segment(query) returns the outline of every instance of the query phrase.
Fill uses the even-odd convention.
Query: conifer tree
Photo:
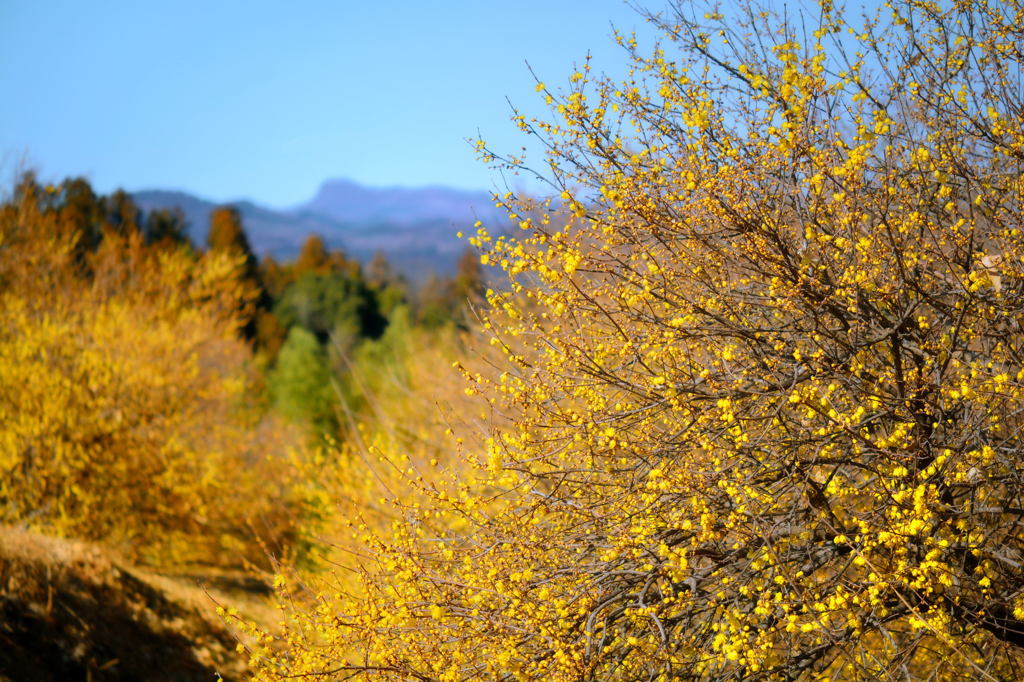
[[[244,228],[241,214],[236,208],[229,206],[220,206],[211,211],[209,228],[207,238],[207,246],[210,252],[238,255],[243,258],[243,273],[242,280],[249,291],[249,298],[243,301],[243,318],[245,322],[242,329],[243,336],[249,340],[255,340],[257,336],[258,319],[261,313],[270,309],[271,301],[261,280],[257,261]]]
[[[328,365],[325,350],[314,335],[300,326],[293,326],[289,331],[286,339],[278,355],[277,362],[268,379],[271,397],[276,409],[291,419],[308,423],[319,433],[329,433],[334,431],[337,423],[336,406],[331,372]]]
[[[184,216],[180,209],[156,209],[146,214],[144,232],[147,243],[165,245],[177,245],[186,244],[191,245]]]
[[[297,278],[307,272],[323,274],[330,269],[330,259],[323,241],[320,236],[314,234],[307,237],[302,247],[294,266],[294,273]]]
[[[131,196],[123,190],[119,189],[112,194],[104,198],[105,215],[104,220],[104,227],[124,236],[140,231],[141,226],[141,213],[135,204]]]

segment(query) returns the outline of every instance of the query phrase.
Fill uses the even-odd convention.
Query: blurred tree
[[[112,194],[103,199],[104,209],[104,229],[109,229],[120,235],[125,236],[140,230],[141,214],[132,197],[122,189],[118,189]]]
[[[256,328],[256,347],[263,351],[266,361],[273,363],[276,359],[287,335],[287,330],[272,311],[266,310],[259,310],[255,318]]]
[[[403,277],[395,273],[385,254],[377,250],[366,269],[365,280],[375,291],[381,314],[390,319],[397,308],[407,303],[407,283]]]
[[[250,561],[261,561],[267,546],[253,537],[253,522],[259,523],[262,539],[279,548],[289,533],[289,480],[282,457],[266,457],[282,445],[276,428],[262,429],[258,443],[251,435],[256,415],[245,407],[250,387],[247,348],[237,339],[239,299],[246,291],[239,281],[241,257],[220,253],[197,255],[182,249],[166,251],[147,246],[137,229],[124,235],[108,228],[99,247],[84,254],[62,229],[88,215],[90,190],[74,182],[74,211],[63,211],[61,190],[41,190],[31,182],[24,184],[0,211],[0,523],[26,524],[52,533],[106,541],[126,552],[163,565],[185,559],[231,565],[243,555]]]
[[[267,253],[260,262],[259,271],[260,277],[269,296],[274,300],[280,297],[285,289],[294,279],[294,266],[289,264],[283,265],[276,260],[272,254]]]
[[[287,339],[281,349],[275,366],[268,376],[268,386],[273,404],[280,413],[293,420],[308,422],[318,432],[332,432],[337,428],[336,407],[337,403],[331,381],[331,374],[323,347],[314,335],[300,326],[293,326],[288,333]]]
[[[378,250],[374,254],[366,269],[365,277],[367,282],[378,289],[382,289],[393,283],[396,279],[390,262],[382,251]]]
[[[415,294],[415,319],[417,324],[429,329],[437,329],[450,323],[453,319],[453,303],[454,299],[451,293],[450,281],[444,280],[435,273],[431,272]]]
[[[416,316],[417,323],[429,329],[436,329],[452,323],[462,329],[468,328],[471,320],[471,308],[483,301],[483,296],[486,289],[479,257],[475,249],[467,248],[459,259],[455,276],[450,278],[439,276],[435,273],[431,273],[419,289],[416,296]]]
[[[254,261],[255,257],[243,226],[242,216],[238,210],[231,206],[219,206],[210,212],[207,246],[210,251],[235,251]]]
[[[251,293],[251,297],[244,299],[242,304],[245,308],[243,315],[245,322],[242,328],[242,335],[251,342],[257,338],[257,319],[261,311],[269,310],[271,301],[261,280],[257,261],[243,226],[241,214],[236,208],[229,206],[221,206],[211,210],[207,243],[210,253],[220,252],[239,255],[243,258],[243,268],[242,281]]]
[[[322,274],[326,273],[330,268],[330,260],[324,242],[320,236],[313,234],[308,236],[302,247],[294,266],[294,272],[296,278],[307,272]]]
[[[57,228],[60,235],[65,239],[74,241],[76,254],[80,257],[97,247],[102,238],[102,226],[105,221],[105,208],[84,177],[66,179],[57,189],[52,203],[58,215]]]
[[[146,214],[144,233],[147,243],[158,245],[192,245],[187,233],[187,226],[184,215],[180,209],[156,209]]]
[[[479,255],[476,250],[470,247],[465,249],[457,265],[457,272],[451,283],[453,316],[462,326],[468,327],[472,314],[471,309],[482,302],[486,288],[484,281],[484,277]]]
[[[357,260],[348,257],[344,250],[340,249],[334,249],[330,251],[329,258],[330,268],[335,271],[345,273],[352,278],[362,280],[364,279],[361,263]]]
[[[374,293],[362,279],[354,278],[347,273],[339,272],[320,274],[305,272],[293,283],[289,285],[275,305],[274,311],[284,328],[300,326],[311,332],[322,342],[326,342],[335,330],[341,328],[352,330],[361,338],[377,338],[383,332],[387,321],[380,313]]]

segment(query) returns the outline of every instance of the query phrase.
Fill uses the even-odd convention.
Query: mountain
[[[296,255],[306,235],[316,232],[326,237],[339,228],[333,221],[313,216],[298,216],[264,207],[247,200],[228,202],[216,202],[204,199],[180,191],[146,190],[133,193],[133,199],[140,209],[147,212],[159,209],[180,209],[184,215],[189,236],[198,245],[205,244],[210,212],[219,205],[231,205],[239,210],[254,250],[261,255],[268,253],[280,258],[290,258]]]
[[[455,236],[458,231],[472,233],[475,220],[481,220],[494,232],[501,233],[508,219],[495,207],[489,194],[435,186],[420,188],[369,188],[347,180],[327,180],[309,201],[288,209],[274,209],[249,201],[215,202],[178,191],[148,190],[132,193],[140,209],[147,212],[157,209],[180,209],[185,216],[189,235],[197,245],[205,243],[210,211],[220,205],[231,205],[239,210],[254,251],[259,255],[270,254],[279,259],[294,259],[308,234],[318,233],[330,247],[343,249],[350,256],[366,262],[378,251],[384,252],[397,271],[414,280],[423,280],[429,273],[450,274],[467,244]]]
[[[362,224],[375,223],[399,225],[409,225],[419,222],[445,219],[456,223],[471,224],[480,217],[493,219],[496,213],[489,193],[464,191],[437,186],[418,188],[369,188],[347,180],[329,180],[323,183],[314,198],[296,208],[297,212],[328,216],[345,223]]]

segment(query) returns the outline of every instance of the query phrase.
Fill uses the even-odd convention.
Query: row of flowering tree
[[[256,378],[250,367],[251,352],[238,335],[256,295],[244,276],[244,255],[227,249],[198,255],[179,239],[150,239],[134,221],[97,219],[80,208],[102,206],[81,181],[43,188],[28,176],[0,206],[0,523],[24,525],[48,534],[100,541],[138,559],[165,567],[191,562],[236,567],[253,561],[266,566],[266,550],[281,552],[293,538],[296,509],[291,464],[285,453],[296,438],[272,419],[261,419],[251,397]]]

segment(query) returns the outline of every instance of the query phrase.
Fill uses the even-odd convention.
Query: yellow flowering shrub
[[[107,234],[97,249],[83,252],[74,233],[61,228],[57,211],[47,210],[32,189],[7,202],[0,216],[0,521],[22,523],[61,535],[103,540],[157,564],[191,560],[234,564],[245,558],[266,563],[256,530],[277,550],[291,532],[285,462],[267,454],[287,445],[287,435],[268,423],[258,428],[246,405],[248,349],[237,339],[239,302],[248,296],[238,283],[241,263],[230,255],[210,254],[198,258],[183,250],[144,246],[140,235]]]
[[[300,531],[309,548],[292,563],[283,566],[275,584],[280,591],[282,615],[287,625],[280,641],[234,615],[225,614],[233,626],[251,635],[256,644],[249,653],[255,666],[271,665],[271,669],[329,670],[340,651],[355,651],[359,641],[348,628],[323,627],[339,612],[351,606],[351,596],[364,593],[364,582],[383,566],[396,567],[395,558],[387,556],[389,544],[422,514],[434,530],[466,531],[466,520],[445,507],[449,491],[468,488],[468,483],[479,478],[472,465],[460,456],[466,450],[480,449],[484,424],[495,416],[466,391],[464,364],[453,360],[458,349],[474,348],[475,361],[466,363],[475,369],[498,359],[494,351],[451,329],[438,332],[412,328],[393,346],[391,357],[353,366],[351,379],[368,401],[361,414],[346,413],[344,439],[326,442],[311,458],[296,462],[304,511]],[[276,661],[283,654],[288,663]]]
[[[469,372],[469,389],[494,416],[487,439],[464,450],[459,477],[405,478],[422,497],[390,496],[397,511],[387,533],[363,534],[359,586],[317,592],[316,608],[282,600],[292,624],[282,651],[261,647],[252,658],[259,678],[454,680],[1015,679],[1024,663],[1024,448],[1020,440],[1024,402],[1024,237],[1023,226],[1024,94],[1020,91],[1024,6],[1018,0],[890,1],[864,22],[823,1],[815,12],[765,13],[752,4],[703,12],[688,2],[650,19],[662,29],[665,42],[646,53],[631,36],[620,37],[632,69],[624,83],[596,76],[586,63],[562,91],[539,85],[553,117],[520,124],[545,142],[557,198],[540,208],[509,194],[501,200],[524,230],[516,238],[493,238],[482,228],[473,241],[510,274],[510,289],[490,295],[486,326],[507,359],[488,372]],[[480,142],[484,158],[526,172],[522,161],[498,157]]]

